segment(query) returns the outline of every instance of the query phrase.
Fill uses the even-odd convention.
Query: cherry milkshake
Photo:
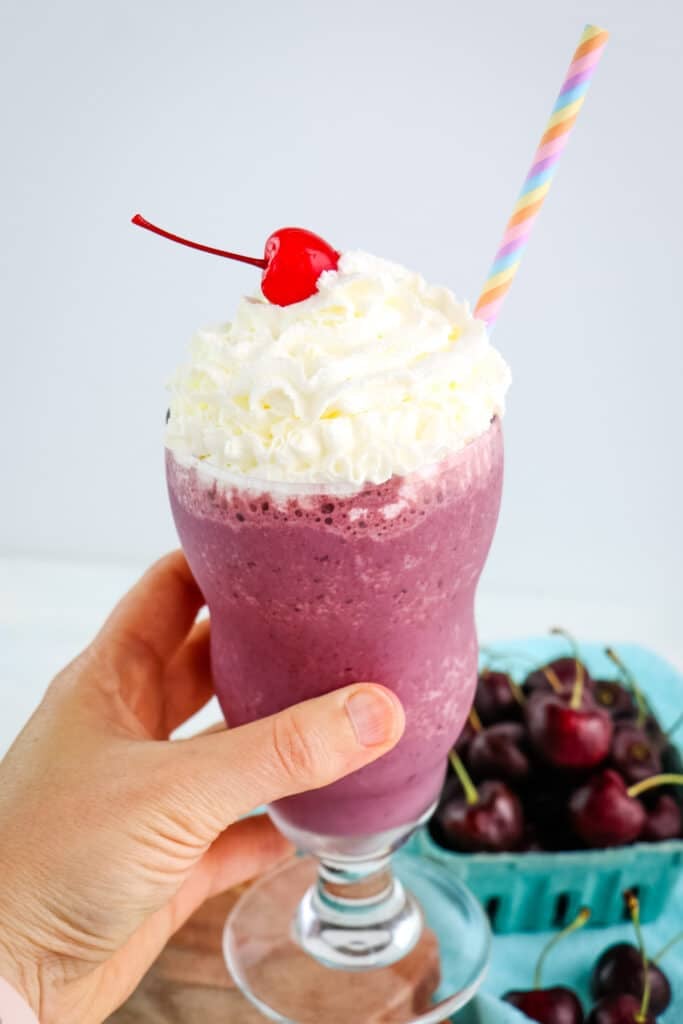
[[[406,712],[406,732],[397,747],[382,759],[324,789],[282,800],[270,810],[279,825],[306,848],[318,848],[312,837],[358,837],[397,832],[406,835],[437,798],[445,771],[446,757],[468,714],[476,686],[477,644],[473,613],[475,590],[494,532],[501,494],[503,453],[500,423],[509,370],[488,340],[484,326],[446,289],[429,286],[418,274],[363,253],[349,253],[318,279],[314,295],[284,307],[259,299],[243,299],[232,324],[201,332],[193,342],[190,362],[172,381],[166,460],[171,505],[182,545],[210,608],[213,676],[221,706],[230,725],[240,725],[354,681],[378,681],[397,692]]]
[[[313,494],[282,496],[263,485],[229,486],[198,465],[183,466],[168,452],[167,469],[172,507],[182,545],[211,609],[213,675],[220,702],[230,725],[239,725],[357,680],[377,680],[397,692],[406,712],[406,731],[398,746],[385,757],[328,787],[281,801],[272,809],[280,825],[328,835],[367,835],[417,821],[436,799],[443,780],[447,753],[462,727],[473,700],[477,673],[477,644],[473,616],[474,591],[493,536],[502,484],[502,436],[498,420],[486,433],[427,472],[392,478],[380,485],[366,485],[353,495]]]

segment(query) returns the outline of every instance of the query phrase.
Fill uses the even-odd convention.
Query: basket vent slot
[[[491,897],[486,902],[485,909],[490,921],[492,927],[495,926],[496,918],[500,905],[500,899],[497,897]]]
[[[554,910],[554,914],[552,923],[553,927],[558,928],[564,925],[566,921],[567,912],[569,907],[570,898],[568,893],[562,893],[557,896]]]

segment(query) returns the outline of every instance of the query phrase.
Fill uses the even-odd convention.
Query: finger
[[[164,697],[164,728],[167,736],[205,705],[214,694],[210,660],[210,625],[207,619],[195,624],[186,640],[173,656],[166,669],[162,682]]]
[[[218,832],[228,823],[260,805],[296,793],[321,787],[375,760],[394,746],[402,735],[405,723],[403,710],[396,696],[383,687],[371,684],[356,684],[289,708],[276,715],[233,730],[193,738],[176,744],[177,756],[169,766],[173,773],[169,787],[183,790],[178,796],[192,801],[193,805]]]
[[[217,722],[194,734],[196,736],[201,736],[226,732],[228,727],[225,721]]]
[[[294,853],[294,847],[274,826],[266,814],[243,819],[223,832],[208,850],[194,870],[204,878],[207,889],[207,897],[213,896],[261,874]]]
[[[120,602],[109,617],[95,641],[96,646],[107,646],[146,663],[150,668],[161,669],[186,637],[204,601],[182,552],[177,551],[167,555],[154,564]]]

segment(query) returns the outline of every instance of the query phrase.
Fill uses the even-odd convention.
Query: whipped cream
[[[173,378],[165,445],[179,457],[200,458],[205,467],[267,481],[354,485],[383,482],[395,474],[404,475],[454,453],[487,430],[493,417],[502,416],[511,374],[504,360],[489,342],[485,326],[447,288],[428,285],[420,275],[364,252],[347,252],[340,259],[338,269],[321,274],[316,294],[301,302],[282,307],[256,296],[242,299],[232,323],[199,331],[191,343],[190,360]]]

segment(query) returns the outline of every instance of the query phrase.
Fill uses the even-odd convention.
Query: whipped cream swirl
[[[170,415],[166,430],[166,444],[178,457],[200,458],[206,467],[267,481],[350,485],[377,484],[428,465],[460,449],[488,429],[493,417],[502,415],[511,372],[489,341],[485,326],[446,288],[428,285],[421,276],[395,264],[361,252],[344,253],[336,270],[322,273],[316,294],[301,302],[281,308],[255,296],[242,299],[233,322],[199,332],[192,341],[189,361],[171,380]]]

